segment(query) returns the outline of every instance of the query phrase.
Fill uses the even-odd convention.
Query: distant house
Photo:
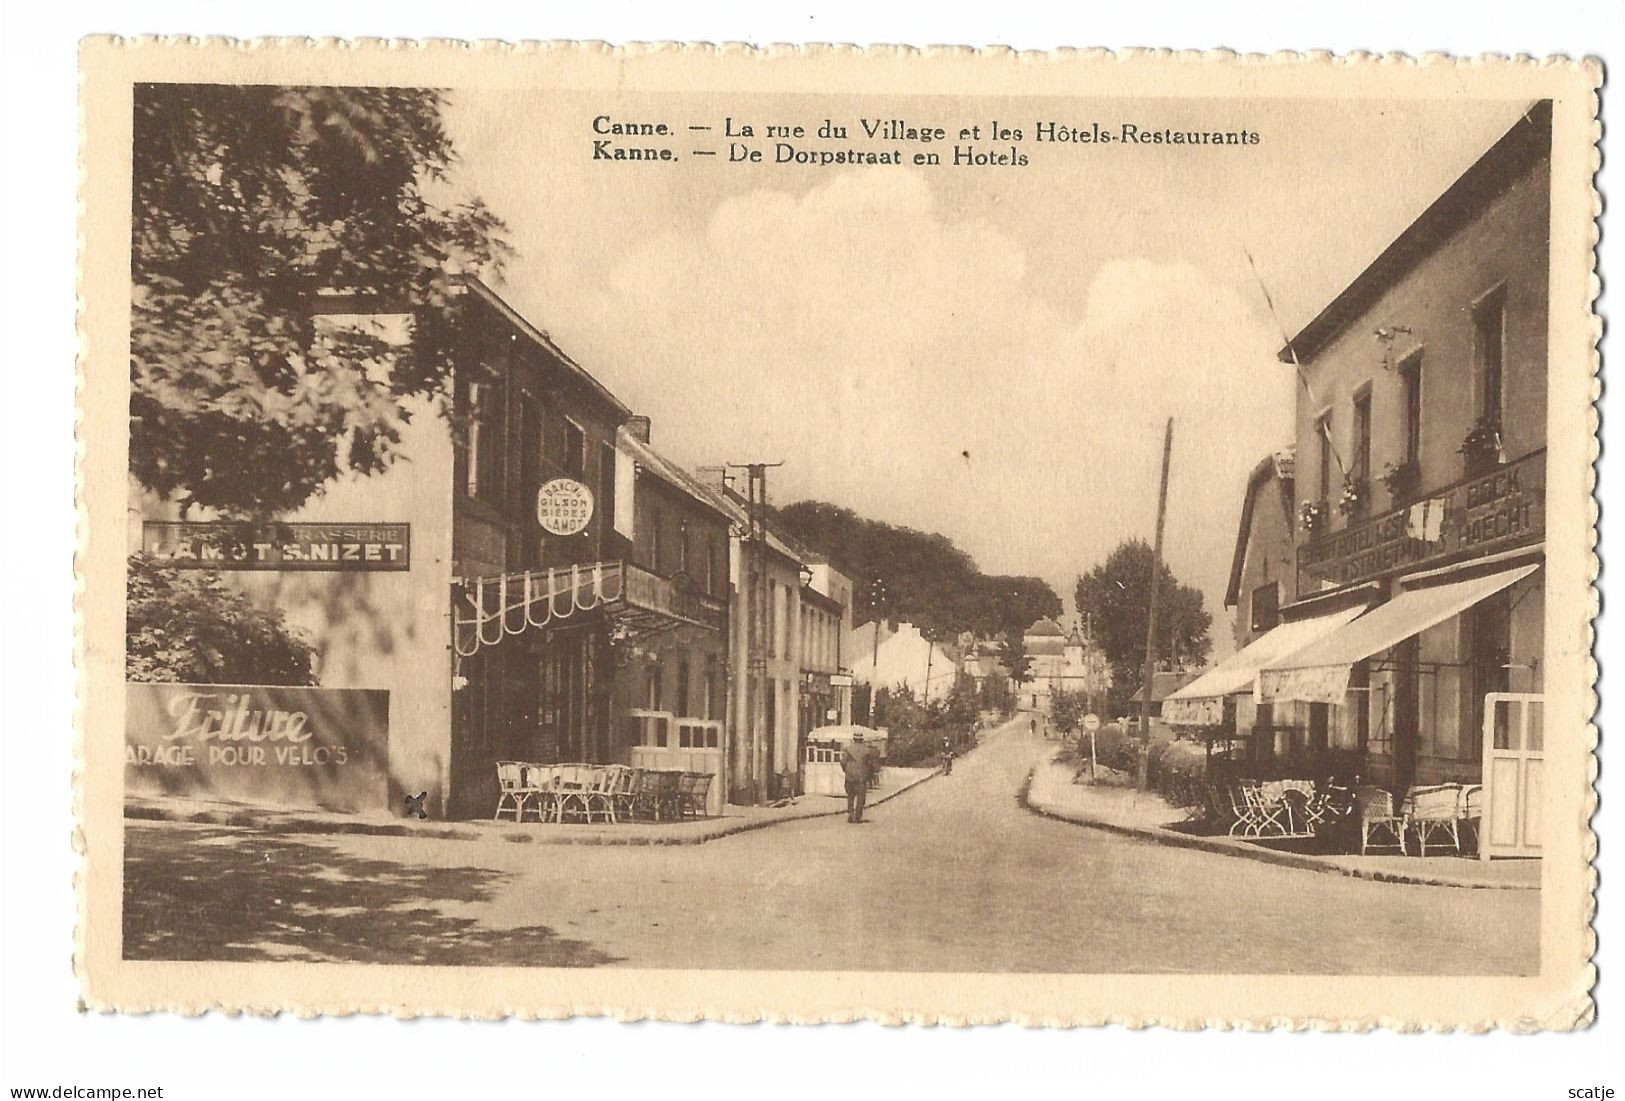
[[[1159,670],[1153,673],[1151,699],[1151,714],[1155,717],[1161,717],[1163,702],[1166,698],[1193,681],[1202,674],[1200,670],[1165,671]],[[1145,697],[1145,691],[1143,686],[1128,698],[1132,714],[1136,714]]]
[[[894,689],[906,686],[921,700],[945,697],[952,689],[959,666],[953,655],[940,644],[927,640],[917,626],[907,622],[891,625],[883,621],[875,621],[858,627],[849,634],[843,653],[849,654],[854,680],[881,689]]]
[[[1029,678],[1019,689],[1019,706],[1049,715],[1055,694],[1063,691],[1080,692],[1091,695],[1105,694],[1112,684],[1110,668],[1102,651],[1075,625],[1068,631],[1052,618],[1042,616],[1023,633],[1024,649],[1030,660]]]

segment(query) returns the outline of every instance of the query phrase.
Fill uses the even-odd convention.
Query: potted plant
[[[1312,536],[1323,527],[1327,519],[1327,505],[1324,500],[1303,502],[1300,509],[1300,523],[1304,531]]]
[[[1497,419],[1486,416],[1477,419],[1466,435],[1458,451],[1464,458],[1464,474],[1469,477],[1485,473],[1503,464],[1505,460],[1500,425]]]
[[[1415,494],[1420,485],[1421,475],[1419,463],[1413,459],[1404,462],[1388,464],[1382,477],[1383,482],[1394,504],[1401,504]]]
[[[1342,490],[1338,500],[1338,511],[1344,516],[1354,516],[1363,512],[1369,498],[1369,487],[1366,479],[1347,475],[1343,482]]]

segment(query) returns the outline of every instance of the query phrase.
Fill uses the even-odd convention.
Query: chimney
[[[651,419],[647,416],[632,415],[627,420],[625,426],[628,433],[642,443],[649,444],[651,432]]]

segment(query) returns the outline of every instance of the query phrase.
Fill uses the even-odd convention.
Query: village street
[[[1538,892],[1452,889],[1363,881],[1146,843],[1035,816],[1017,803],[1028,769],[1055,747],[1029,735],[1024,717],[994,732],[953,770],[871,810],[868,823],[854,827],[838,816],[798,822],[693,846],[619,847],[533,845],[354,835],[294,835],[212,826],[127,821],[125,952],[130,958],[335,960],[402,963],[872,970],[1236,973],[1529,973],[1537,968]]]

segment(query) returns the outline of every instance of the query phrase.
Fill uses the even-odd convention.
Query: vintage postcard
[[[1599,66],[1560,60],[876,49],[99,39],[82,46],[81,990],[93,1008],[746,1019],[1570,1030],[1592,1019],[1595,338]]]

